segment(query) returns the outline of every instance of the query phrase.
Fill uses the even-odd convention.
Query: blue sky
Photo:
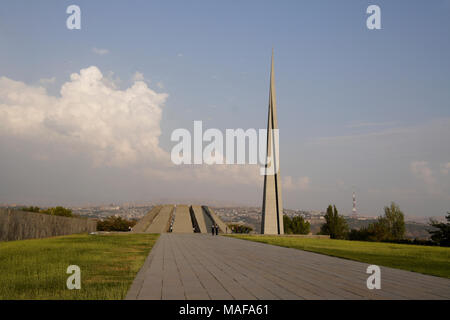
[[[191,129],[194,120],[203,120],[204,126],[214,128],[263,128],[266,122],[271,48],[275,49],[275,67],[281,146],[281,174],[296,180],[307,177],[310,183],[300,183],[284,192],[285,208],[322,210],[330,203],[335,203],[344,212],[351,211],[351,190],[357,190],[359,208],[362,214],[378,215],[390,201],[395,201],[410,215],[443,215],[450,207],[450,175],[445,173],[450,159],[449,137],[450,99],[450,0],[426,1],[56,1],[7,1],[0,4],[0,76],[34,86],[45,86],[49,96],[60,97],[61,85],[71,80],[69,75],[94,65],[122,91],[132,86],[135,72],[142,73],[148,86],[156,92],[169,94],[161,113],[159,142],[161,149],[169,152],[173,144],[170,140],[171,131],[181,127]],[[2,164],[3,180],[15,184],[15,189],[0,181],[0,202],[83,203],[146,200],[147,194],[136,191],[147,188],[152,196],[182,198],[195,197],[258,205],[262,196],[260,187],[225,188],[199,187],[187,192],[168,183],[160,190],[149,181],[123,178],[137,167],[79,166],[72,162],[47,164],[31,161],[22,164],[29,170],[45,172],[60,164],[62,172],[77,172],[72,176],[67,173],[66,178],[75,180],[72,188],[61,191],[62,178],[52,177],[48,186],[38,188],[39,183],[18,182],[17,157],[27,155],[26,147],[12,150],[11,141],[21,138],[17,145],[31,145],[40,150],[47,148],[4,129],[1,141],[10,158]],[[82,30],[67,30],[65,9],[71,4],[79,4],[82,14]],[[382,30],[368,30],[366,9],[372,3],[381,7]],[[85,188],[84,181],[93,174],[103,178],[89,182],[90,188]],[[98,186],[112,183],[116,186],[100,192]],[[104,54],[95,53],[94,48],[103,50]],[[115,183],[120,178],[121,187]]]

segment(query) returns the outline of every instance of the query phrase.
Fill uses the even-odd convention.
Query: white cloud
[[[134,75],[133,76],[133,80],[136,81],[145,81],[145,79],[143,73],[136,71]]]
[[[377,127],[390,126],[395,125],[395,122],[356,122],[358,123],[353,123],[346,126],[348,128],[360,128],[373,127]]]
[[[285,176],[282,180],[282,185],[284,189],[289,190],[294,190],[295,188],[295,186],[293,180],[291,176]]]
[[[309,188],[310,182],[310,178],[308,177],[301,177],[298,182],[300,190],[305,190]]]
[[[15,81],[4,77],[0,78],[0,132],[6,136],[11,135],[38,143],[58,144],[68,152],[78,152],[89,156],[96,165],[122,166],[164,156],[163,150],[159,148],[160,124],[162,109],[168,94],[154,92],[143,82],[136,82],[127,90],[118,90],[108,85],[99,69],[93,66],[71,75],[70,80],[62,85],[60,97],[49,96],[44,88],[30,86],[22,82]]]
[[[430,167],[429,166],[427,161],[413,161],[410,165],[410,169],[413,174],[416,178],[421,180],[426,186],[428,190],[432,193],[436,193],[436,180]]]
[[[309,189],[310,183],[310,178],[306,176],[295,179],[290,176],[285,176],[282,180],[282,184],[285,189],[289,191],[300,190],[305,191],[305,190]]]
[[[319,146],[332,145],[341,147],[345,145],[349,145],[354,146],[359,143],[366,145],[379,145],[387,143],[397,143],[401,146],[410,145],[414,148],[416,148],[419,141],[421,142],[426,140],[435,141],[437,136],[447,136],[450,132],[450,118],[444,117],[424,122],[422,124],[411,126],[402,126],[386,128],[376,131],[368,133],[354,134],[349,135],[333,136],[316,137],[308,139],[307,144],[309,146]]]
[[[116,75],[115,75],[113,71],[109,71],[108,73],[104,74],[102,78],[102,82],[108,87],[116,89],[118,88],[121,82],[121,78]]]
[[[386,137],[400,135],[404,135],[408,133],[408,129],[404,128],[393,128],[393,129],[361,134],[334,136],[318,137],[312,138],[308,140],[308,145],[325,145],[348,144],[352,144],[357,143],[362,141],[365,143],[370,139],[376,139],[382,141]]]
[[[144,176],[154,183],[158,181],[176,185],[187,182],[206,188],[216,185],[262,185],[262,178],[259,174],[259,165],[229,165],[175,166],[170,159],[170,154],[159,146],[159,138],[161,134],[160,124],[164,105],[168,95],[164,93],[157,93],[148,87],[146,83],[138,80],[144,76],[140,73],[136,73],[134,85],[124,90],[117,89],[112,79],[113,73],[105,77],[97,67],[92,66],[71,75],[69,80],[61,86],[60,97],[50,96],[44,87],[35,87],[3,77],[0,78],[0,135],[4,137],[14,137],[34,146],[40,152],[29,156],[38,161],[52,161],[52,152],[67,154],[75,161],[81,157],[88,159],[93,167],[125,168],[137,176]]]
[[[105,49],[97,48],[95,47],[91,50],[96,54],[101,55],[105,55],[109,53],[109,50]]]

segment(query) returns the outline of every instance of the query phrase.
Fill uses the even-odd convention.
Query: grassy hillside
[[[450,248],[383,243],[327,239],[316,239],[276,236],[238,235],[231,235],[237,238],[297,249],[319,253],[377,265],[390,267],[442,277],[450,278]]]
[[[144,262],[158,235],[146,234],[127,234],[91,235],[83,234],[42,239],[0,242],[0,299],[120,299],[124,298],[136,274]],[[78,265],[81,270],[81,290],[68,290],[65,283],[70,275],[66,273],[68,265]]]

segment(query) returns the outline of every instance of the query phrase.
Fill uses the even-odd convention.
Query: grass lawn
[[[286,247],[304,250],[358,261],[367,263],[395,268],[443,277],[450,278],[450,248],[412,245],[371,242],[325,239],[303,238],[276,236],[236,235],[232,235],[232,237]]]
[[[136,275],[158,237],[154,234],[119,234],[97,235],[81,234],[41,239],[0,242],[0,299],[123,299]],[[81,270],[81,290],[68,290],[66,286],[67,278],[71,275],[66,272],[68,265],[78,265]]]

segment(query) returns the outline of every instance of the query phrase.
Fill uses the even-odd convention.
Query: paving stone
[[[450,279],[431,276],[381,266],[381,290],[369,290],[366,285],[368,264],[305,251],[209,234],[181,234],[165,233],[160,236],[128,292],[126,299],[152,299],[189,300],[208,299],[219,300],[246,299],[385,299],[450,299]]]

